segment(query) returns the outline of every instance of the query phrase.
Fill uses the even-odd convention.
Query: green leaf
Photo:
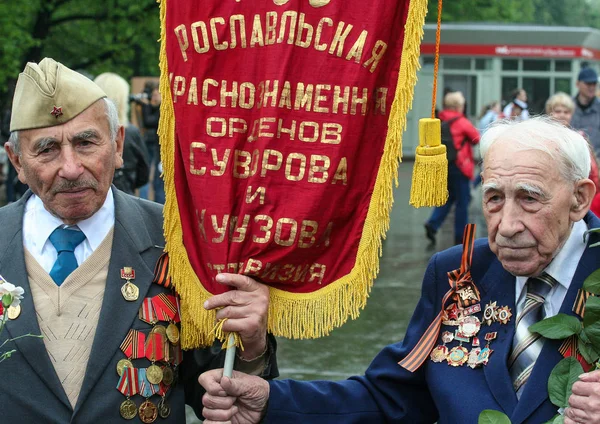
[[[564,417],[563,415],[557,414],[550,420],[543,424],[564,424]]]
[[[550,399],[554,405],[564,408],[568,406],[568,400],[571,394],[572,386],[574,382],[578,380],[579,375],[583,374],[583,369],[575,357],[569,357],[563,359],[555,366],[550,375],[548,382],[548,391]]]
[[[598,353],[596,353],[596,351],[590,343],[586,343],[581,338],[578,342],[578,348],[585,361],[591,364],[595,362],[599,357]]]
[[[562,313],[543,320],[529,327],[529,332],[536,332],[549,339],[563,339],[574,334],[579,334],[582,329],[582,323],[576,318]]]
[[[511,424],[509,417],[503,413],[499,411],[487,409],[482,411],[479,416],[478,420],[478,424]]]
[[[600,352],[600,323],[596,323],[587,327],[583,330],[588,338],[591,345],[596,352]]]
[[[583,284],[582,288],[585,290],[594,294],[600,294],[600,269],[598,269],[591,273],[586,279]]]
[[[585,312],[583,322],[583,326],[586,327],[591,325],[597,322],[600,322],[600,297],[590,296],[587,300],[585,306]]]

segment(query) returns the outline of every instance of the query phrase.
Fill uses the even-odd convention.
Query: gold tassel
[[[416,154],[413,172],[410,199],[409,204],[417,208],[424,206],[441,206],[446,203],[448,196],[447,184],[448,172],[448,163],[446,155],[446,146],[441,143],[441,124],[439,119],[429,118],[424,118],[419,120],[419,145],[416,150]]]

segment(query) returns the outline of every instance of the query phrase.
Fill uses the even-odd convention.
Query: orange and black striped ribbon
[[[416,371],[428,357],[438,338],[443,315],[447,302],[451,297],[458,300],[460,307],[469,306],[476,303],[480,300],[479,292],[472,279],[470,272],[474,245],[476,224],[467,224],[464,231],[463,240],[463,249],[460,269],[448,272],[449,284],[451,288],[442,299],[441,310],[412,350],[403,360],[398,364],[410,372]],[[468,296],[459,296],[458,291],[469,294]]]
[[[585,306],[587,299],[591,296],[595,296],[595,295],[582,289],[579,289],[573,306],[572,311],[582,318],[584,317],[585,310]]]
[[[166,288],[171,288],[171,279],[168,275],[168,268],[169,260],[168,253],[164,252],[159,258],[156,264],[154,272],[154,277],[152,282],[162,286]]]
[[[559,351],[563,357],[573,356],[576,351],[577,347],[577,337],[574,335],[565,339],[559,349]]]

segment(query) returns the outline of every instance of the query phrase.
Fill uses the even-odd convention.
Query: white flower
[[[24,290],[22,287],[13,285],[2,278],[3,283],[0,283],[0,297],[2,298],[2,302],[5,308],[7,308],[10,306],[19,306],[21,299],[23,298]]]

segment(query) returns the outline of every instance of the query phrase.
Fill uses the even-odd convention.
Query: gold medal
[[[137,300],[139,296],[139,288],[134,284],[129,281],[127,281],[121,288],[121,292],[125,300],[132,302]]]
[[[19,305],[17,306],[10,306],[7,310],[6,312],[9,319],[12,320],[18,318],[21,312],[21,306]]]
[[[151,423],[155,421],[157,417],[158,412],[157,408],[151,401],[147,400],[141,404],[139,408],[139,417],[143,423]]]
[[[163,378],[163,370],[158,366],[154,364],[153,364],[148,367],[146,372],[146,376],[148,380],[151,384],[160,384]]]
[[[165,366],[162,370],[163,373],[162,380],[163,383],[168,386],[172,385],[174,378],[174,374],[172,368],[168,366]]]
[[[132,362],[128,359],[125,358],[118,361],[116,369],[119,376],[122,376],[123,372],[125,367],[132,368],[133,368],[133,366]]]
[[[120,415],[125,419],[130,420],[134,418],[137,414],[137,408],[135,404],[132,400],[128,399],[125,399],[120,406]]]
[[[431,353],[430,357],[433,362],[439,363],[445,361],[448,354],[448,349],[446,346],[442,345],[438,345]]]
[[[171,410],[169,405],[166,401],[164,397],[159,401],[159,402],[157,407],[159,416],[164,419],[168,417],[170,414]]]
[[[172,344],[177,344],[179,341],[180,335],[178,327],[173,323],[170,323],[167,328],[166,331],[166,335],[169,340]]]
[[[151,333],[158,333],[164,336],[163,337],[163,338],[167,338],[167,329],[162,325],[156,325],[152,328]]]
[[[447,357],[447,361],[449,365],[456,367],[457,366],[462,366],[468,359],[468,350],[462,346],[457,346],[452,348],[449,353]]]

